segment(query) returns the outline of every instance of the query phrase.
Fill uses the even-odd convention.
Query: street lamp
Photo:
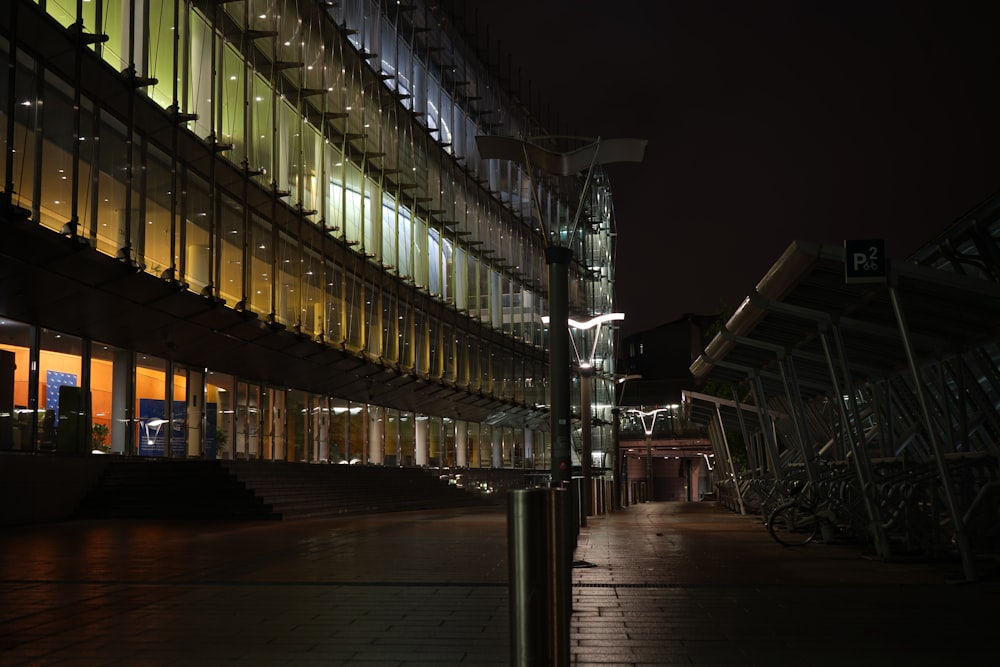
[[[617,378],[617,383],[622,385],[620,394],[618,396],[613,409],[613,447],[614,461],[612,471],[613,509],[619,509],[622,505],[622,492],[621,483],[623,471],[620,444],[620,424],[621,406],[623,402],[626,382],[631,379],[640,380],[644,377],[640,374],[627,374]]]
[[[581,322],[568,317],[567,323],[570,328],[585,331],[595,329],[589,355],[582,357],[573,337],[569,337],[577,363],[580,382],[581,429],[581,474],[583,479],[581,500],[584,510],[581,520],[585,522],[585,517],[591,514],[592,500],[592,444],[591,421],[592,413],[591,382],[594,375],[594,361],[599,340],[601,325],[606,322],[620,321],[625,318],[625,313],[607,313]],[[549,324],[549,317],[542,317],[542,323]]]
[[[573,176],[585,170],[587,174],[566,242],[571,243],[576,233],[593,172],[597,166],[617,162],[639,162],[643,160],[647,141],[636,139],[593,139],[576,149],[565,151],[550,150],[536,143],[511,137],[477,136],[476,141],[481,159],[502,159],[524,164],[527,168],[533,203],[543,229],[546,262],[549,267],[550,367],[551,412],[550,419],[552,445],[551,468],[553,485],[569,482],[571,476],[568,324],[568,269],[572,254],[571,248],[560,244],[559,234],[545,218],[533,182],[533,172],[535,168],[555,176]],[[548,137],[553,142],[560,137]]]
[[[587,170],[571,226],[564,242],[570,244],[575,237],[594,170],[596,166],[616,162],[642,162],[647,141],[638,139],[589,140],[577,149],[566,151],[550,150],[534,143],[511,137],[476,136],[479,158],[515,161],[525,165],[533,204],[541,226],[548,273],[550,330],[549,335],[551,461],[551,485],[557,488],[569,482],[571,473],[570,444],[570,389],[568,335],[569,317],[569,298],[568,277],[572,251],[569,245],[563,245],[559,232],[544,215],[534,183],[534,170],[540,170],[554,176],[570,177]],[[572,608],[570,565],[572,559],[575,528],[570,520],[572,508],[570,503],[562,503],[563,507],[552,512],[553,534],[559,536],[552,545],[551,612],[553,634],[552,645],[557,664],[569,664],[569,630]],[[525,521],[510,521],[518,531]],[[559,137],[547,137],[548,141],[558,141]]]
[[[646,458],[647,500],[653,500],[653,469],[651,439],[657,416],[660,413],[668,413],[676,409],[676,405],[664,408],[659,408],[649,411],[645,411],[637,409],[628,411],[639,416],[645,434],[646,452]],[[649,418],[648,425],[646,419]]]

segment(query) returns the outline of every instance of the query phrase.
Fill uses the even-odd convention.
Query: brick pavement
[[[757,517],[739,516],[718,508],[714,503],[649,503],[587,521],[575,555],[596,567],[574,570],[574,607],[570,648],[577,665],[846,665],[947,665],[995,663],[999,653],[993,641],[996,614],[1000,609],[1000,586],[992,579],[969,584],[957,580],[962,570],[957,562],[885,562],[868,559],[858,547],[817,544],[785,549],[772,541]]]
[[[447,665],[505,665],[509,656],[506,538],[506,514],[501,510],[444,510],[334,519],[252,523],[89,521],[6,528],[0,536],[0,665]],[[995,582],[952,583],[952,564],[884,563],[863,558],[855,548],[818,545],[788,550],[773,543],[755,518],[736,516],[709,503],[648,503],[587,520],[574,557],[593,566],[573,569],[572,660],[577,665],[843,665],[944,665],[994,662],[993,619],[1000,599]]]

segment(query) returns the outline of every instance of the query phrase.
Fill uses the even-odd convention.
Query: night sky
[[[488,36],[492,60],[553,134],[648,139],[645,162],[610,166],[618,228],[617,295],[625,335],[674,321],[686,313],[709,314],[738,306],[793,239],[841,245],[845,239],[884,238],[888,257],[904,259],[1000,187],[1000,2],[844,0],[755,1],[747,0],[603,0],[471,0],[464,3],[467,28],[475,26],[484,47]]]

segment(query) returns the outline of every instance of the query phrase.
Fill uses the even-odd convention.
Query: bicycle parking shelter
[[[997,342],[1000,325],[1000,284],[996,279],[996,235],[984,230],[984,216],[997,226],[999,204],[995,201],[951,230],[951,243],[939,248],[961,248],[964,252],[925,251],[919,261],[888,261],[885,280],[849,280],[846,248],[797,241],[791,244],[690,367],[698,386],[712,384],[731,387],[737,402],[698,392],[685,392],[684,405],[690,420],[708,424],[717,459],[722,465],[719,500],[739,512],[761,512],[761,498],[786,495],[795,483],[809,486],[813,493],[853,493],[867,513],[866,538],[884,560],[906,553],[951,554],[960,558],[966,579],[976,579],[976,557],[999,550],[995,534],[1000,521],[997,444],[1000,433],[1000,357]],[[728,433],[739,433],[746,446],[746,469],[734,468]]]

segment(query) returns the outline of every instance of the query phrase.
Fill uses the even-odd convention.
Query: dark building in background
[[[623,357],[618,366],[622,371],[618,404],[624,493],[627,502],[647,500],[666,501],[688,501],[702,499],[714,492],[714,459],[704,426],[687,422],[681,409],[682,391],[696,388],[689,366],[703,350],[706,335],[716,324],[719,316],[686,314],[679,319],[625,338],[621,346]]]
[[[630,336],[622,340],[621,349],[623,357],[618,366],[626,376],[642,376],[625,380],[619,403],[623,406],[654,406],[680,403],[682,390],[695,388],[689,366],[702,352],[706,339],[706,334],[718,321],[719,315],[700,315],[687,313],[677,320]]]

